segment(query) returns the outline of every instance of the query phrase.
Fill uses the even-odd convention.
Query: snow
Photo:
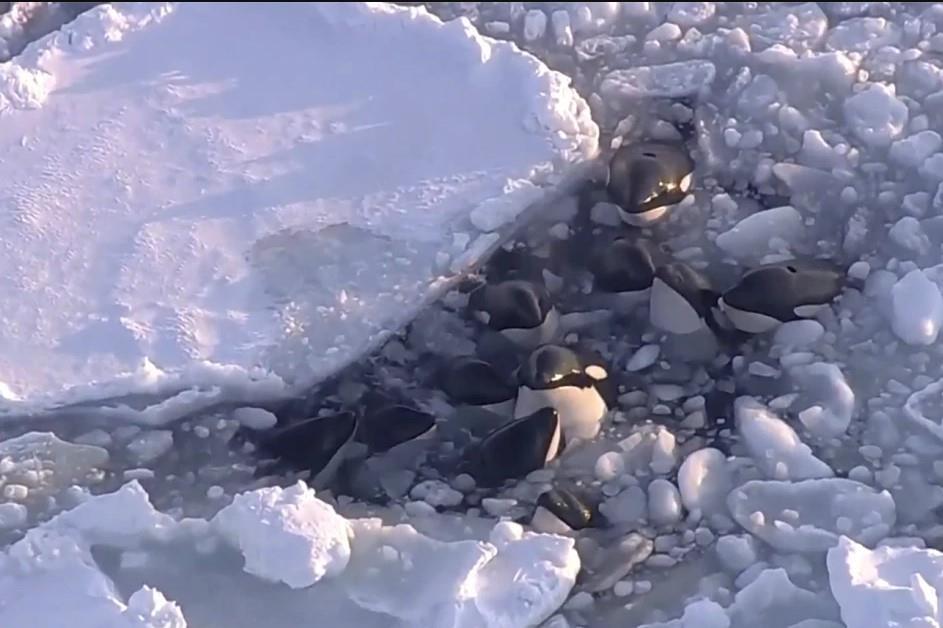
[[[943,582],[943,554],[936,550],[913,547],[882,547],[872,550],[843,535],[835,547],[828,551],[827,562],[830,588],[841,609],[841,618],[847,628],[869,628],[873,626],[931,627],[943,624],[943,612],[939,607],[939,597]]]
[[[275,582],[282,582],[293,588],[309,587],[324,578],[335,577],[346,569],[351,556],[349,525],[331,506],[316,498],[313,490],[300,483],[286,489],[273,487],[238,496],[215,516],[212,523],[222,537],[241,551],[245,559],[245,572]]]
[[[943,320],[943,297],[938,286],[920,269],[914,269],[902,277],[891,289],[891,327],[897,337],[908,344],[922,346],[933,344],[937,339]]]
[[[788,552],[823,552],[837,544],[840,536],[844,535],[866,544],[873,545],[888,535],[896,521],[896,506],[891,494],[845,478],[829,478],[793,482],[756,480],[748,482],[730,492],[728,503],[732,517],[745,529],[778,550]]]
[[[598,130],[568,80],[512,45],[484,38],[465,20],[443,23],[422,9],[370,3],[299,5],[275,13],[253,4],[223,13],[201,4],[134,3],[99,6],[0,67],[0,150],[7,168],[1,184],[8,245],[0,249],[0,264],[10,269],[0,310],[0,385],[7,414],[43,410],[81,401],[111,399],[120,412],[123,398],[136,393],[173,397],[162,405],[130,413],[142,422],[161,423],[224,400],[248,402],[285,396],[334,372],[408,319],[417,308],[441,291],[453,275],[434,264],[445,250],[456,273],[465,272],[500,236],[478,233],[468,218],[483,203],[502,218],[489,220],[479,208],[475,222],[488,230],[502,229],[552,183],[566,181],[572,164],[595,153]],[[450,246],[456,232],[472,235],[468,250]],[[342,67],[326,60],[344,57]]]
[[[829,466],[814,455],[808,445],[802,442],[794,430],[765,406],[752,397],[738,397],[735,402],[735,418],[739,432],[748,451],[765,476],[771,479],[779,479],[800,480],[831,477],[834,473]]]
[[[175,561],[190,560],[179,553],[188,550],[201,565],[213,563],[221,549],[196,551],[208,541],[222,539],[243,554],[246,572],[260,578],[259,585],[245,584],[244,594],[259,601],[270,616],[279,614],[279,607],[320,608],[314,600],[334,600],[320,610],[330,617],[353,611],[352,605],[380,614],[369,626],[388,626],[397,621],[434,628],[534,628],[561,606],[573,587],[581,564],[572,539],[528,532],[513,522],[496,523],[486,540],[438,541],[420,533],[410,524],[385,525],[378,519],[345,519],[301,482],[287,488],[269,487],[239,495],[211,521],[199,519],[176,520],[153,509],[143,488],[133,481],[115,492],[92,498],[32,530],[0,555],[0,626],[46,626],[179,628],[186,625],[181,608],[198,608],[201,586],[194,586],[189,599],[169,601],[157,588],[141,588],[124,602],[114,582],[91,556],[91,546],[127,549],[143,553],[137,569],[152,570],[150,557],[158,564],[163,551],[172,553]],[[242,606],[234,603],[233,610],[216,605],[215,613],[225,625],[253,625],[233,614]],[[273,593],[262,581],[285,582],[293,593]],[[198,580],[213,573],[201,566],[185,577]],[[176,589],[187,597],[188,586]]]
[[[770,241],[775,238],[790,245],[797,243],[803,234],[803,222],[801,214],[792,206],[783,206],[754,213],[741,220],[729,230],[716,236],[716,245],[734,257],[759,259],[770,252]]]

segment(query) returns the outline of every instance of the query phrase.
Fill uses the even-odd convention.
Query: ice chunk
[[[943,554],[936,550],[911,547],[882,547],[872,550],[844,536],[828,551],[827,562],[830,588],[841,609],[841,618],[847,628],[871,628],[875,626],[892,626],[928,628],[941,625],[943,614],[939,601],[943,588]]]
[[[870,545],[878,542],[889,534],[896,521],[896,506],[890,494],[852,480],[841,478],[830,478],[795,482],[771,481],[751,481],[733,490],[727,499],[732,517],[745,529],[780,551],[793,552],[823,552],[838,543],[839,536],[844,535]]]
[[[478,586],[473,602],[483,620],[480,625],[490,628],[518,626],[524,627],[537,626],[563,604],[573,587],[580,569],[580,562],[572,539],[551,535],[544,535],[524,532],[517,523],[501,522],[496,525],[489,538],[498,551],[497,556],[482,569],[477,578]]]
[[[573,46],[574,38],[569,13],[561,9],[552,13],[551,18],[555,40],[558,46],[570,48],[569,47]]]
[[[652,624],[643,624],[638,628],[731,628],[731,622],[724,608],[710,599],[699,599],[687,604],[681,618],[674,620]]]
[[[890,240],[902,248],[918,255],[923,255],[929,250],[930,244],[929,238],[924,232],[920,222],[915,218],[911,216],[903,216],[892,226],[888,233]]]
[[[929,279],[922,270],[916,269],[909,272],[895,284],[891,290],[891,324],[893,332],[903,341],[912,345],[930,345],[936,341],[943,321],[943,298],[937,285]]]
[[[757,618],[763,617],[763,628],[794,628],[802,622],[812,619],[832,619],[835,615],[834,602],[826,595],[817,595],[792,583],[784,569],[764,569],[735,596],[733,604],[727,609],[732,625],[739,628],[753,625]]]
[[[625,471],[625,462],[621,452],[606,452],[597,459],[595,466],[595,476],[601,481],[606,482],[618,479]]]
[[[29,432],[20,436],[0,442],[0,484],[15,485],[27,485],[31,496],[36,498],[53,495],[74,484],[84,485],[88,483],[90,474],[96,470],[103,469],[109,458],[108,452],[99,446],[79,445],[63,441],[50,432]]]
[[[418,484],[411,490],[410,495],[414,500],[422,500],[432,506],[453,507],[461,503],[463,499],[462,493],[450,487],[446,483],[439,480],[427,480]]]
[[[668,21],[685,28],[702,25],[710,20],[714,17],[716,10],[716,3],[712,2],[674,2],[672,5],[667,17]]]
[[[903,167],[915,169],[924,163],[924,161],[943,147],[943,139],[936,131],[928,130],[923,130],[905,138],[894,141],[890,146],[889,155],[892,161]]]
[[[180,608],[176,603],[167,600],[162,592],[145,585],[130,596],[124,617],[126,623],[120,624],[120,628],[187,628],[187,623]]]
[[[647,515],[647,499],[644,491],[637,486],[629,486],[617,495],[606,499],[599,507],[600,512],[605,516],[607,520],[616,525],[641,522]]]
[[[441,542],[422,535],[407,523],[385,528],[376,518],[350,521],[354,540],[344,584],[349,595],[358,605],[375,612],[385,613],[414,625],[434,626],[455,624],[447,623],[460,612],[459,603],[475,591],[475,581],[482,567],[498,553],[493,544],[477,541]]]
[[[732,229],[717,236],[716,244],[732,256],[742,258],[758,258],[770,252],[770,240],[776,238],[790,244],[796,243],[803,234],[803,222],[801,214],[791,206],[782,206],[755,213],[739,221]]]
[[[8,556],[0,555],[0,625],[12,627],[43,626],[53,627],[77,625],[87,627],[122,625],[121,620],[124,606],[113,584],[98,568],[88,549],[75,539],[50,530],[34,529],[10,548]]]
[[[267,580],[284,583],[293,588],[307,587],[326,577],[334,577],[344,571],[351,557],[350,538],[350,526],[331,506],[315,497],[314,491],[300,481],[289,488],[271,487],[236,496],[231,504],[220,511],[212,520],[213,525],[225,539],[244,554],[246,572]]]
[[[854,412],[855,396],[838,365],[818,362],[793,368],[791,374],[800,386],[801,409],[799,413],[799,419],[810,433],[821,438],[832,438],[843,434],[849,427]]]
[[[807,3],[796,6],[784,5],[776,5],[765,13],[743,15],[736,20],[736,24],[748,33],[754,50],[761,50],[778,44],[788,46],[797,52],[815,49],[822,40],[827,30],[827,18],[817,3]]]
[[[547,25],[547,14],[538,9],[530,9],[525,16],[523,34],[525,40],[529,42],[535,41],[543,37],[546,31]]]
[[[28,510],[24,505],[16,503],[4,503],[0,505],[0,531],[8,529],[21,527],[26,524],[28,517]]]
[[[654,543],[649,539],[635,532],[631,532],[614,545],[606,548],[598,564],[592,566],[592,575],[586,579],[585,588],[594,592],[610,590],[619,581],[631,572],[634,567],[649,559],[654,549]]]
[[[818,342],[825,334],[825,330],[821,323],[812,319],[802,319],[804,320],[789,321],[785,322],[776,329],[773,339],[774,344],[785,348],[794,349],[802,348],[811,346]]]
[[[354,536],[353,551],[344,583],[350,596],[364,608],[391,615],[411,625],[436,626],[535,626],[548,617],[561,605],[573,587],[580,564],[572,539],[524,532],[518,524],[503,521],[494,526],[488,542],[472,541],[441,542],[422,535],[409,525],[383,527],[379,520],[353,520],[351,524]]]
[[[681,517],[681,498],[678,488],[669,480],[662,478],[656,478],[648,485],[648,508],[650,521],[657,525],[670,525],[676,523]]]
[[[757,465],[768,478],[799,480],[830,477],[834,475],[832,470],[826,463],[814,456],[810,448],[802,442],[793,429],[774,414],[765,406],[751,397],[740,397],[735,400],[735,416],[738,430],[743,439],[744,443]]]
[[[127,446],[128,451],[138,464],[145,464],[154,461],[169,451],[173,446],[173,432],[169,430],[148,430],[135,437]]]
[[[678,474],[678,483],[682,502],[688,511],[698,510],[706,514],[716,513],[725,508],[725,501],[733,485],[733,477],[725,456],[718,449],[705,448],[690,453],[680,467]]]
[[[844,103],[844,111],[847,122],[853,133],[864,143],[876,148],[889,146],[892,140],[900,136],[906,126],[909,117],[907,106],[897,98],[894,87],[881,83],[873,83],[863,90],[849,97]]]
[[[754,564],[757,560],[756,544],[752,536],[742,535],[725,535],[717,539],[715,550],[720,561],[729,571],[736,575]]]
[[[277,417],[272,413],[262,408],[250,407],[241,407],[233,411],[233,418],[239,422],[244,427],[255,430],[262,430],[271,428],[275,426],[277,422]]]
[[[635,372],[643,370],[653,365],[657,360],[660,353],[660,345],[647,344],[641,347],[634,353],[628,361],[625,368],[630,372]]]
[[[830,31],[826,40],[826,47],[832,50],[865,53],[898,43],[901,34],[900,29],[896,24],[880,17],[859,17],[840,22]]]
[[[606,75],[600,86],[600,92],[603,97],[619,101],[653,97],[662,97],[677,98],[696,95],[707,89],[713,82],[716,71],[713,63],[699,59],[695,59],[661,65],[651,66],[643,66],[622,70],[615,70]]]

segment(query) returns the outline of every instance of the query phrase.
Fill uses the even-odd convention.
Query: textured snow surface
[[[435,628],[509,628],[537,626],[563,603],[575,583],[580,564],[572,539],[527,532],[511,521],[495,524],[487,540],[436,541],[407,524],[387,526],[377,519],[344,519],[302,482],[287,488],[265,488],[240,495],[210,522],[199,519],[176,520],[153,509],[144,489],[133,481],[116,492],[93,498],[34,529],[0,556],[0,625],[13,627],[70,625],[165,628],[186,626],[181,609],[153,588],[142,588],[124,602],[113,581],[99,568],[91,554],[91,546],[116,548],[159,557],[162,546],[173,552],[200,552],[203,563],[213,564],[220,539],[236,547],[245,559],[244,570],[265,580],[283,582],[296,590],[297,600],[269,590],[260,579],[251,593],[264,608],[266,596],[275,595],[284,605],[311,603],[307,595],[334,595],[339,605],[355,604],[379,617],[371,626],[394,625],[395,621]],[[230,610],[218,607],[216,617],[230,618]],[[57,604],[42,601],[56,590]],[[191,599],[180,604],[185,609],[198,601]],[[186,556],[175,555],[174,562],[186,562]],[[246,625],[242,618],[231,625]]]
[[[884,546],[873,550],[843,536],[837,545],[829,550],[827,558],[830,588],[841,609],[841,618],[847,628],[871,628],[877,626],[908,628],[933,628],[943,625],[943,611],[939,604],[939,597],[943,589],[943,554],[935,550],[916,547],[896,547]]]
[[[349,525],[331,506],[316,498],[313,491],[300,483],[287,489],[269,488],[238,496],[214,517],[213,523],[222,536],[241,551],[246,558],[245,571],[261,578],[283,582],[293,588],[302,588],[314,584],[324,577],[335,576],[345,569],[350,558]]]
[[[367,3],[303,4],[277,11],[246,3],[222,12],[208,4],[125,3],[101,6],[33,45],[0,70],[0,152],[3,156],[0,265],[7,269],[0,312],[0,392],[8,413],[137,392],[165,396],[190,388],[188,392],[138,419],[153,422],[174,418],[220,399],[272,398],[331,373],[407,319],[451,273],[436,254],[445,251],[461,272],[483,253],[477,227],[496,230],[535,200],[535,189],[561,177],[570,164],[594,153],[598,130],[568,80],[510,44],[482,38],[466,20],[444,23],[422,10]]]

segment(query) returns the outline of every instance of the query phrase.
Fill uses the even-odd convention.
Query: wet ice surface
[[[567,601],[542,593],[561,607],[546,627],[650,625],[666,628],[827,628],[884,625],[891,616],[918,625],[939,623],[941,529],[936,509],[943,505],[943,372],[939,347],[941,263],[940,74],[934,58],[943,12],[914,5],[879,3],[783,6],[763,2],[746,9],[711,3],[610,3],[525,9],[520,3],[435,6],[446,17],[465,11],[485,33],[513,39],[575,78],[604,130],[639,137],[686,138],[699,164],[693,197],[645,235],[663,243],[673,256],[705,269],[723,289],[747,266],[799,254],[839,258],[852,279],[839,300],[812,320],[792,322],[749,340],[703,346],[652,329],[644,301],[629,313],[564,331],[560,341],[599,352],[616,390],[600,434],[587,442],[573,442],[556,462],[498,490],[480,490],[459,467],[464,446],[501,419],[453,406],[434,383],[438,358],[473,353],[507,361],[498,338],[462,315],[465,296],[454,291],[372,355],[298,402],[267,408],[280,417],[300,418],[323,408],[355,407],[376,391],[421,405],[440,417],[436,437],[362,461],[365,452],[352,452],[351,473],[318,497],[346,518],[374,513],[392,523],[409,521],[416,531],[374,528],[366,556],[353,541],[350,565],[403,553],[446,555],[436,587],[412,573],[402,590],[422,597],[413,610],[396,606],[373,575],[345,594],[334,584],[308,588],[305,599],[266,589],[286,622],[305,615],[306,605],[330,606],[351,621],[383,622],[374,609],[411,620],[433,612],[493,550],[480,545],[436,545],[488,540],[497,517],[529,521],[537,496],[550,485],[582,488],[611,521],[576,533],[554,522],[542,522],[575,538],[581,572]],[[292,472],[258,479],[253,425],[271,422],[263,412],[223,409],[152,430],[102,424],[32,424],[84,449],[51,448],[59,473],[47,478],[18,458],[0,456],[6,510],[0,506],[0,533],[17,540],[27,527],[85,499],[57,476],[104,493],[137,476],[161,511],[209,519],[237,493],[260,484],[291,485]],[[139,588],[149,583],[180,604],[193,626],[210,624],[221,589],[258,597],[258,585],[235,550],[221,550],[200,572],[205,588],[196,596],[180,580],[191,566],[166,548],[126,554],[104,569],[121,591],[101,593],[170,613],[162,599]],[[565,314],[596,308],[581,251],[627,229],[583,220],[595,197],[555,206],[555,220],[535,227],[531,240],[556,242],[545,261],[563,282],[552,295]],[[572,562],[551,563],[546,583],[567,583]],[[493,617],[492,593],[482,591],[470,617]],[[246,608],[246,626],[260,617],[258,609]],[[508,615],[509,626],[527,625],[521,615]],[[78,568],[100,578],[87,560]]]

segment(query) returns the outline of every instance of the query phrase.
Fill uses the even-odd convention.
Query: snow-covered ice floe
[[[298,4],[275,11],[259,4],[240,4],[223,11],[201,3],[124,3],[99,6],[0,67],[0,154],[5,167],[0,189],[5,237],[0,245],[4,300],[0,304],[0,396],[4,413],[19,414],[107,399],[124,418],[158,424],[217,402],[277,398],[323,378],[375,345],[503,239],[521,213],[580,173],[578,165],[597,151],[598,129],[568,79],[512,45],[482,37],[466,19],[444,23],[424,10],[377,3]],[[141,398],[164,402],[141,411]],[[135,394],[134,410],[122,403]]]
[[[429,628],[524,628],[540,624],[567,598],[581,565],[572,538],[526,532],[512,521],[495,523],[487,540],[440,541],[426,536],[409,524],[385,525],[378,519],[344,519],[302,482],[286,488],[273,487],[242,494],[212,519],[174,519],[155,510],[143,488],[134,480],[113,493],[95,497],[33,529],[0,555],[0,625],[7,627],[48,626],[183,628],[191,605],[199,617],[201,605],[214,605],[214,623],[235,628],[262,625],[298,625],[291,618],[316,612],[326,626],[340,617],[361,626],[421,626]],[[171,582],[173,602],[157,588],[132,584],[137,579]],[[115,566],[102,568],[92,549],[122,554]],[[184,571],[171,578],[162,569],[162,554]],[[227,587],[214,590],[206,584],[227,577]]]

